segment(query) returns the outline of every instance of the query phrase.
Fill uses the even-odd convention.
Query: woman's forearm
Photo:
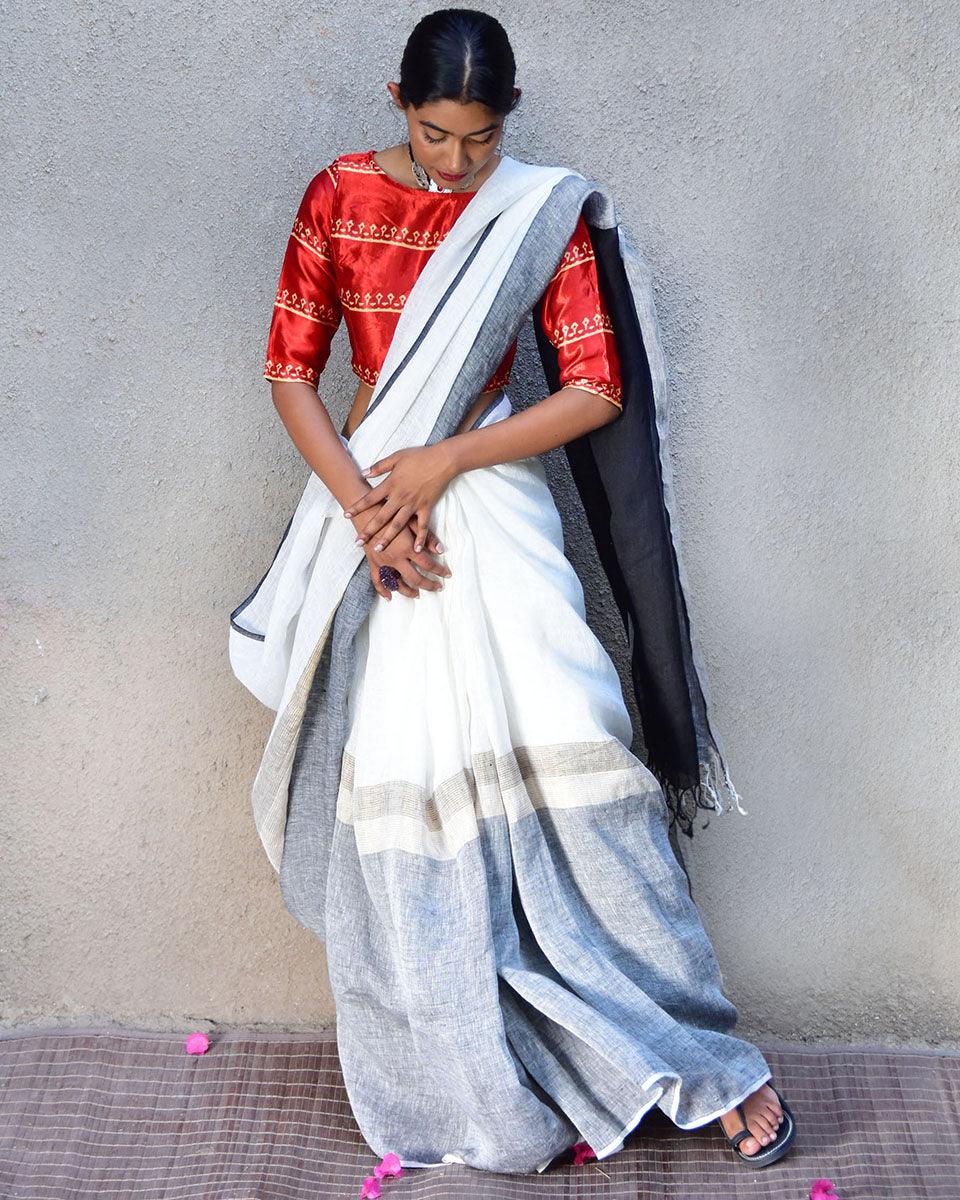
[[[452,471],[456,474],[473,469],[537,455],[555,448],[618,418],[621,412],[612,402],[596,394],[569,386],[551,394],[538,403],[484,427],[455,434],[440,443],[449,452]]]
[[[307,463],[329,489],[343,509],[372,486],[364,479],[353,457],[340,440],[329,415],[314,389],[307,383],[300,381],[275,381],[271,384],[274,404],[289,435]]]

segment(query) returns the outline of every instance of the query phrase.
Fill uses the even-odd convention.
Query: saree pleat
[[[448,486],[431,515],[452,573],[442,591],[376,599],[350,639],[332,639],[351,648],[346,695],[332,698],[321,685],[310,690],[292,769],[281,884],[291,912],[324,940],[336,1008],[337,1038],[345,1084],[361,1132],[376,1154],[396,1153],[407,1167],[457,1161],[489,1171],[537,1172],[573,1142],[585,1140],[601,1158],[614,1152],[653,1104],[684,1129],[703,1124],[735,1105],[771,1075],[760,1050],[730,1034],[738,1017],[668,835],[669,809],[656,778],[631,751],[632,730],[615,666],[586,621],[582,585],[563,551],[561,523],[539,460],[527,459],[463,473]],[[318,865],[310,814],[336,804],[328,862]],[[343,755],[334,772],[326,756],[332,702],[344,732]]]

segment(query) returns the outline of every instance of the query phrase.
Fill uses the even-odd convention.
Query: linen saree
[[[609,193],[574,172],[504,159],[462,212],[407,298],[366,414],[346,446],[362,465],[403,446],[437,441],[453,432],[542,293],[581,211],[588,221],[627,365],[622,416],[569,448],[571,467],[628,633],[650,767],[629,751],[632,732],[615,668],[585,621],[582,587],[564,554],[559,517],[537,458],[463,473],[444,491],[431,519],[453,573],[442,591],[386,602],[376,595],[362,549],[321,481],[312,476],[264,579],[231,616],[230,655],[237,676],[277,714],[252,791],[256,824],[291,914],[325,941],[345,1084],[360,1130],[376,1154],[395,1152],[408,1167],[459,1161],[482,1169],[523,1173],[542,1169],[569,1144],[585,1139],[601,1159],[612,1153],[655,1103],[680,1127],[696,1127],[730,1109],[771,1076],[760,1051],[731,1034],[737,1011],[724,994],[719,966],[668,840],[668,793],[721,809],[720,794],[735,795],[706,716],[705,691],[685,607],[677,547],[672,538],[662,365],[647,277],[621,229]],[[502,392],[478,420],[486,424],[510,415],[510,398]],[[605,439],[633,413],[622,440]]]

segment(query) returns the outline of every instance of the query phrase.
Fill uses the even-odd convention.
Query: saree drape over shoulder
[[[692,808],[740,807],[707,715],[706,683],[687,609],[674,517],[663,364],[648,273],[625,235],[608,192],[575,172],[504,158],[476,194],[454,196],[439,223],[404,221],[407,188],[382,173],[370,153],[343,156],[307,188],[285,259],[264,374],[316,383],[336,324],[347,318],[356,373],[375,385],[367,413],[345,445],[362,466],[404,446],[429,444],[454,433],[480,392],[493,390],[477,426],[508,418],[513,408],[504,390],[521,322],[533,311],[546,379],[599,393],[622,410],[615,421],[567,445],[570,467],[627,633],[647,764],[631,753],[633,732],[615,667],[586,622],[582,587],[564,552],[560,520],[538,458],[463,472],[444,491],[430,518],[452,572],[443,590],[385,601],[377,595],[351,523],[314,473],[261,582],[231,614],[229,654],[238,679],[277,713],[252,790],[255,822],[291,914],[326,943],[344,1079],[356,1119],[371,1149],[417,1167],[455,1160],[496,1172],[534,1172],[578,1139],[610,1155],[655,1103],[684,1129],[707,1123],[771,1078],[761,1052],[731,1034],[737,1011],[724,994],[717,961],[668,839],[670,812],[690,834]],[[371,212],[349,212],[343,180],[370,184]],[[394,273],[394,292],[371,276],[371,262]],[[394,258],[370,260],[371,244]]]

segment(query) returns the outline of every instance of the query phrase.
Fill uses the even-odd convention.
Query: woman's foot
[[[766,1082],[741,1102],[748,1128],[753,1136],[746,1138],[739,1143],[738,1148],[745,1155],[753,1155],[774,1140],[784,1117],[783,1111],[776,1093]],[[720,1122],[728,1136],[732,1136],[742,1129],[743,1123],[735,1107],[719,1118]]]

